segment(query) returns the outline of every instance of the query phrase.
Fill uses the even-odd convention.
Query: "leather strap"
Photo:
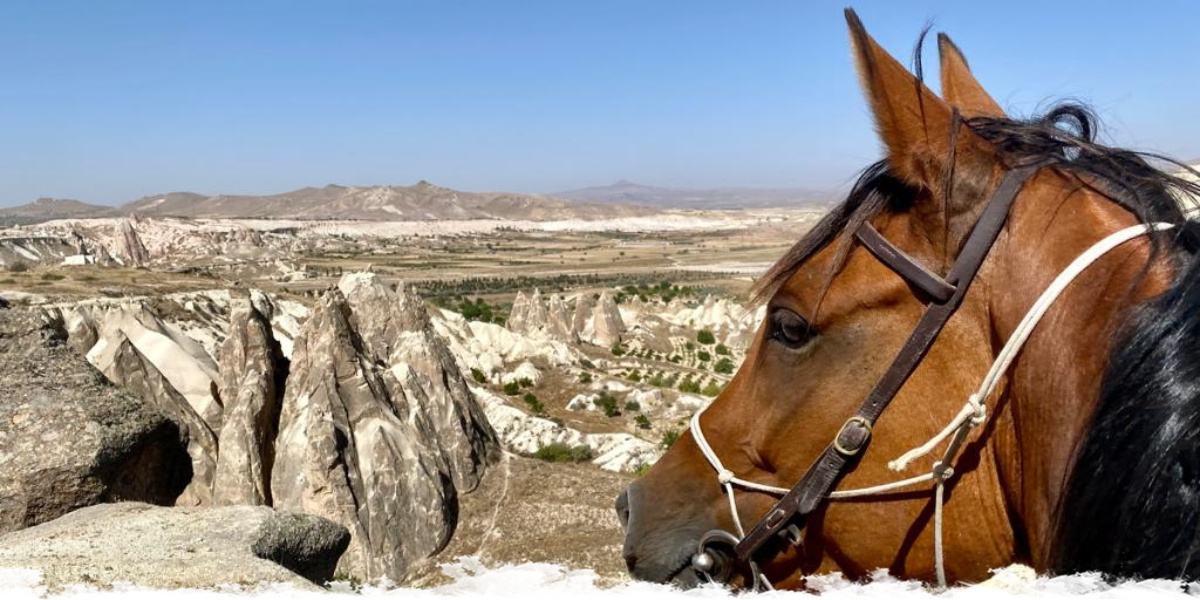
[[[885,240],[868,223],[855,234],[872,253],[899,275],[926,293],[933,300],[887,370],[877,382],[854,416],[848,419],[831,442],[800,479],[734,547],[738,560],[748,562],[774,536],[795,519],[803,519],[821,505],[843,475],[850,461],[856,459],[868,445],[873,425],[927,354],[945,325],[961,304],[968,290],[1005,223],[1013,203],[1022,186],[1041,168],[1042,163],[1012,169],[1006,174],[976,223],[945,279],[940,278]],[[944,301],[938,301],[945,285],[953,291]]]
[[[955,287],[895,246],[885,238],[869,223],[864,223],[856,232],[856,237],[868,251],[898,275],[917,288],[929,298],[938,303],[944,303],[954,295]]]

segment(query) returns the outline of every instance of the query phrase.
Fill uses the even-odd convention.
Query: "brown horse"
[[[1042,318],[987,405],[987,412],[944,477],[944,565],[949,581],[984,580],[991,569],[1019,562],[1052,573],[1092,570],[1133,577],[1200,577],[1200,473],[1200,261],[1192,259],[1199,238],[1178,204],[1180,193],[1200,194],[1196,186],[1152,167],[1141,155],[1096,144],[1091,114],[1077,105],[1063,105],[1032,121],[1011,120],[973,77],[961,53],[946,36],[939,36],[942,98],[934,94],[868,35],[852,11],[847,11],[854,57],[887,156],[864,173],[853,191],[764,276],[756,288],[768,314],[739,372],[698,421],[708,444],[730,474],[749,482],[785,489],[826,473],[837,490],[862,488],[927,471],[933,457],[897,474],[887,462],[934,436],[964,405],[1035,300],[1076,257],[1115,231],[1142,223],[1165,222],[1174,228],[1124,242],[1081,272]],[[618,499],[617,509],[626,533],[624,555],[634,578],[691,585],[701,581],[702,571],[733,585],[751,585],[752,565],[778,587],[800,588],[808,574],[838,571],[858,579],[881,567],[900,577],[934,581],[934,496],[931,483],[842,500],[823,494],[812,510],[786,513],[791,529],[742,555],[743,535],[705,536],[710,531],[736,532],[729,493],[740,521],[752,525],[775,508],[779,495],[723,484],[693,435],[686,432],[661,460]],[[901,373],[898,393],[874,423],[847,421],[883,382],[922,318],[946,298],[935,298],[938,284],[967,290],[911,373]],[[953,269],[1008,175],[1021,168],[1028,172],[970,281],[953,281]],[[864,223],[926,275],[902,272],[860,242]],[[849,438],[854,446],[831,471],[820,461]],[[702,539],[719,542],[701,565]]]

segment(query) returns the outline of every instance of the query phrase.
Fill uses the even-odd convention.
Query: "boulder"
[[[276,583],[290,583],[299,588],[314,590],[333,576],[335,565],[351,540],[345,528],[315,516],[276,511],[267,507],[167,508],[138,503],[119,503],[84,508],[42,525],[0,536],[0,567],[42,570],[42,584],[52,589],[73,584],[108,586],[122,581],[153,588],[222,588],[235,584],[252,587]]]
[[[218,440],[219,451],[212,488],[212,501],[218,505],[271,505],[270,474],[274,459],[274,445],[280,419],[280,403],[288,365],[273,334],[270,319],[273,306],[261,301],[254,303],[248,295],[233,300],[229,331],[219,351],[220,377],[220,395],[225,401],[222,426]]]
[[[134,500],[163,504],[173,503],[191,479],[192,469],[185,430],[152,404],[118,390],[67,345],[65,327],[57,314],[11,309],[0,316],[0,389],[5,390],[0,406],[0,531],[12,531],[46,522],[79,508],[103,502]]]

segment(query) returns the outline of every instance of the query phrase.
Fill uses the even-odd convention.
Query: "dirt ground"
[[[464,556],[478,557],[487,565],[512,564],[526,562],[551,562],[578,569],[594,569],[602,582],[614,583],[628,579],[621,554],[622,532],[613,506],[617,495],[633,480],[633,476],[605,471],[590,464],[555,464],[505,453],[501,462],[490,468],[479,488],[460,498],[460,519],[456,533],[447,548],[410,578],[409,585],[428,586],[446,582],[437,565]]]

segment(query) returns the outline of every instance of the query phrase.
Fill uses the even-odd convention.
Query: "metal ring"
[[[872,433],[872,424],[864,417],[856,415],[848,419],[839,430],[833,441],[833,447],[839,453],[845,456],[853,456],[859,453],[865,445]],[[861,444],[854,448],[847,448],[841,445],[841,439],[842,435],[852,423],[856,423],[862,427],[866,432],[866,436]]]

